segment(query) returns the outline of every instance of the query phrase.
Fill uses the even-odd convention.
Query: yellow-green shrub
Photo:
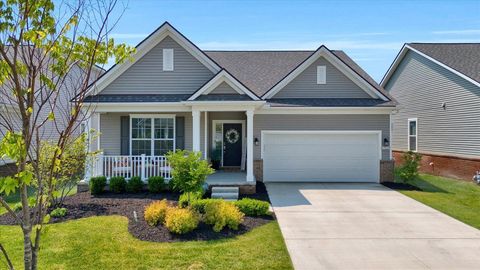
[[[243,222],[244,214],[234,205],[223,200],[219,200],[205,205],[205,223],[212,225],[215,232],[219,232],[226,226],[233,230],[237,230],[239,225]]]
[[[169,210],[170,207],[166,199],[163,199],[163,200],[150,203],[145,209],[144,213],[144,217],[147,223],[151,226],[156,226],[157,224],[164,223],[166,214]]]
[[[199,223],[199,218],[197,214],[190,209],[182,208],[171,208],[167,213],[164,225],[170,232],[178,234],[184,234],[189,232],[197,228]]]

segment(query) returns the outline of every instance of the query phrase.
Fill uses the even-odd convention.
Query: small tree
[[[399,171],[399,175],[403,182],[407,183],[415,179],[418,175],[418,170],[419,164],[421,160],[421,155],[415,152],[409,151],[405,153],[404,152],[403,158],[404,162],[403,166],[400,167]]]
[[[194,152],[183,150],[178,150],[175,152],[169,152],[167,155],[167,159],[172,169],[172,184],[174,188],[179,190],[184,193],[187,193],[188,199],[190,202],[190,198],[189,194],[193,192],[197,192],[201,191],[202,187],[206,180],[207,176],[213,173],[214,171],[206,160],[202,160],[201,156],[201,152]]]

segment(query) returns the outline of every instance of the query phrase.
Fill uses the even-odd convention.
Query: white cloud
[[[465,29],[461,30],[448,30],[438,31],[434,31],[431,33],[438,35],[480,35],[480,29]]]

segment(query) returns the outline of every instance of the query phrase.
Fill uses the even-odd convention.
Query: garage
[[[379,182],[379,170],[381,155],[381,131],[262,131],[262,151],[264,178],[264,182]]]

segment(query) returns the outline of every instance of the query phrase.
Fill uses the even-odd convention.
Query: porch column
[[[192,134],[193,138],[192,139],[192,150],[195,151],[200,151],[200,128],[201,114],[199,110],[193,110],[192,113],[192,122],[193,120],[192,127],[193,127]]]
[[[247,112],[246,110],[247,120],[247,172],[247,180],[248,182],[252,182],[256,179],[254,178],[253,157],[253,118],[254,114],[253,110],[248,110]]]

